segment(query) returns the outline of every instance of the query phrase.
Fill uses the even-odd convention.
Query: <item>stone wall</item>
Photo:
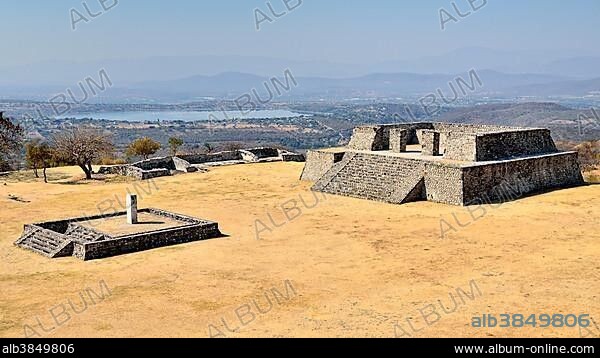
[[[391,151],[396,153],[405,152],[407,148],[408,141],[409,135],[409,130],[400,128],[392,128],[389,133],[389,137],[390,149]]]
[[[385,124],[379,125],[361,126],[354,129],[348,148],[355,150],[364,150],[373,151],[388,150],[391,148],[390,143],[390,135],[393,131],[402,130],[407,130],[407,144],[419,144],[420,142],[417,134],[418,130],[430,130],[434,128],[432,123],[427,123],[422,123]]]
[[[572,187],[584,184],[577,158],[577,153],[573,152],[553,154],[533,158],[519,159],[491,164],[468,167],[464,168],[464,194],[463,205],[477,204],[480,200],[493,202],[506,201],[507,196],[513,196],[510,201],[528,194],[551,189]]]
[[[171,170],[175,170],[175,167],[173,163],[172,157],[156,157],[158,158],[153,158],[137,162],[131,165],[147,171],[148,170],[161,169],[166,168]]]
[[[424,130],[421,135],[422,135],[421,141],[422,145],[422,155],[431,156],[440,156],[440,133],[436,131],[430,130]]]
[[[353,133],[348,148],[355,150],[366,150],[370,151],[375,150],[380,150],[384,147],[383,138],[383,130],[382,126],[362,126],[360,127],[354,128]]]
[[[315,182],[321,178],[334,164],[340,162],[344,156],[345,152],[323,151],[315,150],[311,150],[307,152],[305,165],[301,175],[301,180]]]
[[[462,161],[476,161],[477,157],[476,148],[477,143],[476,140],[476,134],[468,134],[457,132],[449,132],[443,133],[442,131],[440,138],[440,150],[446,159]]]
[[[194,224],[174,229],[168,229],[116,238],[111,240],[81,244],[82,243],[74,243],[74,248],[73,255],[83,260],[91,260],[126,254],[167,246],[208,239],[219,237],[221,236],[217,223]]]
[[[425,187],[426,195],[426,200],[441,203],[455,205],[462,205],[463,201],[463,172],[461,168],[456,166],[452,166],[436,163],[426,163]]]
[[[305,156],[303,154],[290,152],[286,151],[280,151],[280,156],[283,162],[305,162],[306,160]]]
[[[172,159],[168,167],[170,168],[161,168],[159,167],[151,169],[142,169],[134,164],[130,165],[126,165],[104,166],[99,169],[98,174],[109,174],[127,176],[140,180],[144,180],[171,175],[170,167],[175,168]],[[144,163],[144,167],[151,168],[162,161],[156,160],[157,161],[152,160]]]
[[[232,161],[243,160],[242,156],[240,152],[236,150],[237,151],[226,151],[214,153],[204,154],[177,155],[182,159],[187,161],[192,164],[200,164],[212,162],[227,161]]]
[[[505,131],[506,132],[479,134],[477,136],[476,142],[477,161],[488,161],[548,153],[558,152],[549,130],[545,129],[533,129],[531,130]]]
[[[520,127],[496,125],[474,124],[450,123],[438,122],[434,122],[431,129],[441,132],[453,132],[467,134],[476,134],[493,132],[510,131],[519,130],[524,129]]]
[[[147,180],[160,177],[169,176],[171,175],[171,170],[165,168],[161,168],[159,169],[155,169],[142,171],[140,180]]]
[[[440,133],[440,152],[448,159],[464,161],[476,161],[476,137],[485,133],[494,133],[510,131],[522,131],[522,128],[506,126],[490,125],[467,124],[445,123],[433,123],[433,128]]]
[[[274,148],[262,147],[257,148],[245,149],[249,152],[252,153],[257,156],[258,159],[268,158],[279,157],[279,153],[278,149]]]

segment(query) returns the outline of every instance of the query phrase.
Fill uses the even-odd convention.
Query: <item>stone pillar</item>
[[[440,156],[440,133],[435,131],[427,130],[422,131],[422,154],[430,156]]]
[[[406,150],[408,139],[408,131],[404,129],[398,128],[391,128],[390,131],[390,150],[395,153],[406,152]]]
[[[137,224],[138,222],[137,207],[137,195],[129,194],[128,194],[126,198],[127,219],[127,223],[130,225]]]

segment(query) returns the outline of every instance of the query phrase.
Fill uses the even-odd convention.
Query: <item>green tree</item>
[[[26,155],[25,156],[26,164],[29,169],[32,169],[36,178],[39,178],[38,168],[41,168],[41,163],[39,153],[40,146],[42,143],[40,139],[35,139],[25,144]]]
[[[37,153],[38,159],[41,165],[43,172],[43,176],[45,184],[48,182],[47,177],[47,168],[57,165],[56,164],[54,151],[48,143],[44,142],[38,146]]]
[[[184,141],[180,138],[176,137],[173,137],[169,138],[168,142],[170,150],[172,156],[176,156],[177,154],[178,149],[184,144]]]
[[[34,172],[36,178],[39,178],[38,169],[42,168],[43,172],[44,183],[48,183],[46,169],[56,165],[55,153],[52,147],[46,142],[40,141],[39,139],[33,141],[26,144],[26,161],[28,165]]]
[[[160,143],[148,137],[144,137],[134,140],[129,146],[126,152],[127,155],[132,156],[141,156],[145,160],[149,158],[149,156],[155,154],[161,147]]]

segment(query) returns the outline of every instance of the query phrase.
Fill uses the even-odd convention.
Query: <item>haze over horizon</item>
[[[564,58],[600,55],[600,50],[593,46],[597,39],[596,17],[600,11],[600,3],[592,0],[579,0],[566,4],[559,0],[519,2],[515,0],[497,1],[477,0],[472,5],[480,10],[473,11],[468,0],[441,0],[405,3],[389,0],[370,2],[368,8],[359,0],[316,2],[305,0],[288,1],[288,7],[298,6],[289,12],[283,0],[233,0],[209,3],[184,0],[166,3],[158,0],[145,1],[143,5],[121,0],[88,0],[84,2],[64,0],[49,2],[38,0],[21,1],[9,0],[0,5],[3,16],[0,28],[3,34],[3,50],[6,55],[0,58],[0,68],[44,62],[91,62],[112,59],[136,59],[158,56],[253,56],[294,60],[369,65],[387,61],[412,60],[428,56],[438,56],[461,48],[484,47],[506,52],[546,53],[554,57],[562,53]],[[444,32],[440,27],[440,12],[442,8],[459,20],[446,22]],[[256,9],[268,15],[273,21],[262,21],[256,32]],[[269,5],[278,13],[288,13],[276,19],[269,10]],[[463,18],[455,14],[454,5],[463,13],[472,13]],[[87,18],[72,17],[73,10]]]
[[[373,2],[332,0],[325,3],[303,0],[233,0],[209,3],[180,0],[168,3],[152,0],[140,4],[118,0],[52,1],[8,1],[1,5],[4,56],[0,57],[0,98],[42,98],[70,87],[89,77],[97,78],[103,68],[113,81],[117,97],[173,98],[170,92],[187,86],[188,90],[180,99],[216,95],[214,81],[225,87],[224,92],[237,93],[261,84],[256,78],[279,76],[288,68],[296,77],[304,77],[304,89],[326,83],[321,90],[327,92],[372,74],[443,74],[425,89],[429,92],[447,81],[447,76],[463,75],[470,70],[500,72],[487,80],[488,89],[507,93],[538,94],[545,83],[561,82],[555,86],[557,94],[578,95],[595,91],[600,78],[600,50],[594,45],[598,37],[595,18],[600,11],[600,3],[592,0],[579,0],[571,2],[533,0],[524,4],[515,0],[498,1],[482,0],[441,0],[408,3],[386,0]],[[366,93],[395,81],[394,90],[381,92],[390,95],[419,92],[412,83],[422,84],[428,81],[391,75],[371,85],[368,78],[352,85]],[[320,79],[350,79],[342,84]],[[240,76],[218,76],[224,73],[249,74]],[[535,85],[532,91],[516,88]],[[571,81],[593,81],[586,84]],[[132,95],[131,89],[141,90]]]

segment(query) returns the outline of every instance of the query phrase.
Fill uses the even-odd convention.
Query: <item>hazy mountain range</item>
[[[183,101],[207,97],[236,97],[255,88],[263,97],[268,95],[262,83],[275,77],[283,80],[283,72],[289,69],[298,83],[287,95],[291,97],[385,97],[419,95],[434,92],[439,88],[452,97],[448,83],[460,76],[469,82],[468,71],[474,68],[484,85],[478,92],[483,95],[506,96],[543,96],[566,95],[581,96],[600,91],[600,57],[548,52],[507,52],[481,48],[465,48],[441,55],[409,60],[380,62],[369,65],[344,64],[312,61],[300,61],[269,58],[236,56],[217,56],[183,57],[171,56],[124,60],[120,59],[83,63],[55,62],[0,68],[0,97],[17,99],[38,99],[64,92],[68,87],[78,94],[77,83],[87,78],[99,80],[98,71],[104,68],[114,86],[102,96],[103,100],[120,99],[134,99],[164,101]]]

